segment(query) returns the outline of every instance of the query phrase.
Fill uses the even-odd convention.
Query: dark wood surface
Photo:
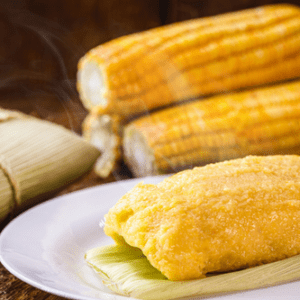
[[[87,113],[83,107],[78,97],[75,86],[76,82],[76,71],[78,59],[88,50],[106,41],[119,36],[151,28],[168,23],[199,17],[212,15],[266,4],[282,2],[269,0],[233,0],[229,1],[219,0],[210,1],[188,0],[131,0],[127,1],[117,0],[91,0],[87,1],[79,0],[23,0],[19,1],[4,0],[0,1],[0,107],[20,110],[28,114],[60,124],[77,133],[81,133],[81,124]],[[0,264],[0,300],[59,300],[66,299],[45,292],[35,288],[21,281],[11,274]],[[93,171],[51,196],[52,197],[130,177],[125,168],[120,170],[117,176],[112,176],[104,180],[97,177]],[[287,2],[300,5],[300,0],[293,0]]]
[[[50,294],[35,288],[23,282],[7,271],[0,262],[0,299],[3,300],[43,300],[53,300],[64,299],[64,298],[56,296]],[[72,106],[76,108],[78,116],[74,117],[75,111],[69,111],[67,117],[67,111],[60,109],[58,104],[56,104],[56,108],[54,113],[47,112],[47,116],[45,118],[61,124],[69,124],[65,127],[72,127],[72,130],[76,131],[80,131],[80,121],[86,112],[81,108],[80,104],[73,101]],[[51,198],[57,196],[62,195],[89,187],[99,185],[117,180],[112,176],[104,180],[97,177],[92,170],[89,173],[80,178],[70,185],[55,193],[50,196]],[[2,100],[3,107],[8,107],[19,108],[32,114],[32,115],[39,116],[39,112],[36,108],[30,111],[30,104],[23,106],[26,101],[20,101],[16,100],[12,102]],[[49,96],[48,100],[49,102],[54,101],[52,104],[54,105],[55,100]],[[43,106],[40,106],[40,110],[43,110]],[[8,220],[4,223],[8,224],[10,220]],[[5,227],[3,223],[0,227]]]
[[[16,109],[42,119],[46,119],[55,123],[60,124],[77,133],[81,133],[81,123],[87,113],[80,102],[73,87],[71,87],[71,97],[63,103],[61,98],[53,94],[39,94],[34,97],[30,97],[24,93],[20,95],[19,93],[13,91],[0,94],[1,107],[11,109]],[[35,288],[23,282],[7,271],[0,262],[0,300],[53,300],[64,299],[64,298],[56,296],[50,294]],[[71,184],[65,187],[59,191],[49,195],[48,199],[58,196],[66,194],[86,188],[132,177],[125,166],[120,166],[118,172],[105,179],[99,178],[92,170]],[[0,225],[0,230],[8,224],[12,220],[7,220]]]
[[[76,89],[76,74],[78,60],[90,49],[102,43],[122,35],[144,30],[161,25],[158,0],[130,0],[125,2],[118,0],[87,1],[77,0],[22,0],[18,1],[2,0],[0,4],[0,107],[19,110],[23,112],[64,126],[77,133],[81,134],[81,124],[87,113],[80,102]],[[63,299],[35,288],[21,281],[11,274],[0,264],[0,300],[54,300]],[[122,169],[116,176],[112,176],[104,180],[99,178],[91,171],[75,182],[56,193],[51,195],[53,197],[89,187],[127,178],[129,175]],[[2,222],[0,229],[5,226]]]
[[[0,299],[3,300],[58,300],[66,299],[61,297],[53,295],[33,287],[20,280],[6,270],[0,262]],[[114,181],[116,179],[112,176],[105,180],[99,179],[92,171],[87,174],[75,182],[54,195],[55,196],[66,194],[74,191],[83,189],[89,187]]]

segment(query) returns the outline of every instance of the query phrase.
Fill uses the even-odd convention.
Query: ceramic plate
[[[13,220],[2,232],[0,238],[0,255],[1,263],[14,275],[25,282],[46,292],[72,299],[91,300],[120,299],[130,299],[130,298],[117,295],[110,291],[102,284],[101,280],[84,261],[84,253],[91,248],[113,243],[111,239],[104,234],[102,227],[104,216],[110,208],[117,202],[119,198],[136,184],[142,181],[146,183],[157,183],[165,177],[159,176],[140,179],[126,180],[99,186],[68,194],[40,204],[22,214]],[[300,281],[274,287],[213,297],[208,299],[236,300],[241,299],[256,299],[260,300],[277,299],[299,299],[300,289]]]

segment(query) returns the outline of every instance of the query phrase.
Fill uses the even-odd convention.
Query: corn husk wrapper
[[[195,280],[179,281],[170,281],[156,269],[151,265],[140,249],[134,248],[127,245],[110,245],[91,249],[86,253],[85,258],[87,262],[103,279],[103,284],[115,292],[122,295],[139,299],[152,300],[163,300],[187,297],[211,295],[233,292],[271,286],[296,280],[300,278],[300,255],[292,257],[279,261],[255,267],[228,273],[218,274],[211,274],[205,278]]]
[[[10,213],[13,213],[31,206],[41,200],[49,193],[58,189],[71,182],[82,175],[90,169],[99,155],[99,151],[78,135],[63,127],[50,122],[41,120],[21,113],[0,109],[0,191],[1,195],[0,204],[0,222]]]
[[[12,212],[14,205],[14,195],[13,190],[11,187],[10,181],[4,171],[0,169],[0,193],[1,197],[0,204],[0,222],[5,219],[7,215]]]

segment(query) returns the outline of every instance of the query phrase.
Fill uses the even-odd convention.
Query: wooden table
[[[10,273],[5,269],[0,262],[0,299],[3,300],[59,300],[66,299],[61,297],[50,294],[35,288],[23,282]],[[51,198],[56,196],[63,195],[68,193],[86,188],[111,182],[115,181],[115,178],[112,176],[104,180],[97,177],[95,173],[91,171],[83,177],[78,180],[72,184],[68,186],[59,192],[54,194]]]
[[[27,94],[16,91],[8,91],[0,93],[0,106],[4,108],[19,110],[23,112],[61,125],[77,133],[81,133],[81,124],[87,113],[78,98],[73,87],[73,98],[63,101],[55,95],[51,93],[42,93],[35,96],[31,93]],[[61,300],[65,298],[52,295],[37,289],[23,282],[10,273],[0,264],[0,300]],[[92,170],[71,184],[57,192],[52,194],[49,199],[75,191],[94,186],[112,182],[116,180],[113,175],[105,179],[99,178]],[[130,175],[124,166],[123,171],[118,179],[123,179],[130,178]],[[0,231],[6,225],[0,224]]]
[[[148,1],[130,0],[131,6],[120,1],[114,1],[106,0],[101,2],[101,10],[97,1],[90,1],[88,5],[82,0],[68,1],[69,5],[61,5],[61,1],[51,2],[43,1],[42,5],[32,5],[39,1],[29,0],[21,0],[19,4],[19,10],[3,9],[1,17],[6,27],[5,32],[12,28],[12,34],[0,34],[0,39],[2,43],[1,54],[5,63],[0,78],[3,82],[0,91],[0,106],[9,109],[17,109],[34,116],[60,124],[80,134],[81,124],[86,114],[76,94],[74,73],[76,69],[76,62],[87,50],[107,40],[126,34],[177,21],[236,10],[280,1],[265,0],[257,1],[250,0],[225,2],[224,1],[174,0],[168,1],[170,7],[166,8],[163,0]],[[11,274],[0,264],[0,300],[61,300],[65,298],[52,295],[37,289],[21,281]],[[50,196],[53,197],[89,187],[115,181],[115,178],[99,179],[92,171],[59,192]],[[38,30],[27,30],[32,24],[38,24]],[[49,26],[59,21],[63,22],[58,28]],[[131,176],[125,171],[122,176],[126,177]],[[289,2],[298,4],[299,0],[294,0]],[[120,2],[126,9],[120,10]],[[29,8],[34,9],[33,13],[28,13]],[[82,19],[82,15],[91,17]],[[43,18],[36,18],[40,14]],[[59,30],[66,27],[66,31]],[[10,0],[3,2],[9,4]],[[28,23],[30,26],[22,26]],[[147,14],[143,13],[147,9]],[[45,21],[50,20],[49,24]]]

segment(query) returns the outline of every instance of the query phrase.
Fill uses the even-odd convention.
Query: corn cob
[[[99,150],[101,154],[98,158],[94,166],[94,170],[97,175],[103,178],[107,177],[116,169],[118,164],[121,160],[122,156],[121,149],[121,126],[120,121],[118,116],[114,115],[100,115],[93,111],[88,114],[84,121],[82,125],[82,132],[83,136],[89,143],[93,145]]]
[[[296,77],[300,76],[300,9],[294,6],[281,4],[268,6],[212,17],[187,21],[169,25],[119,38],[106,43],[91,50],[80,60],[78,67],[78,90],[83,103],[88,110],[95,106],[100,114],[115,114],[124,119],[150,110],[186,100],[212,94],[246,88]]]
[[[127,164],[135,176],[142,176],[173,172],[195,166],[250,155],[287,154],[298,154],[300,149],[300,81],[237,93],[215,96],[205,100],[201,100],[159,111],[135,120],[125,127],[123,140],[124,158]]]
[[[300,215],[300,155],[278,155],[276,156],[248,156],[244,158],[218,163],[183,171],[165,179],[156,185],[140,183],[122,197],[109,211],[105,218],[104,232],[115,240],[121,251],[129,252],[125,248],[130,246],[140,250],[133,250],[132,256],[141,259],[145,256],[152,266],[161,272],[157,279],[180,281],[177,287],[182,286],[184,280],[201,278],[214,273],[234,271],[281,260],[300,254],[300,229],[298,222]],[[123,271],[127,274],[125,279],[130,281],[130,277],[136,278],[137,272],[149,271],[143,274],[145,282],[137,281],[123,284],[130,289],[136,282],[135,291],[141,291],[147,280],[153,278],[151,269],[137,270],[146,267],[143,260],[142,264],[129,263],[124,254],[124,269],[121,255],[115,260],[113,266],[102,269],[101,262],[97,261],[97,254],[89,252],[86,257],[89,262],[95,265],[96,269],[102,271],[107,275],[115,272],[115,279],[124,280]],[[279,281],[285,278],[286,271],[275,275]],[[299,256],[295,267],[299,277]],[[256,284],[269,284],[265,280]],[[236,279],[236,288],[241,286]],[[120,287],[119,282],[114,282]],[[110,261],[113,259],[110,253]]]

